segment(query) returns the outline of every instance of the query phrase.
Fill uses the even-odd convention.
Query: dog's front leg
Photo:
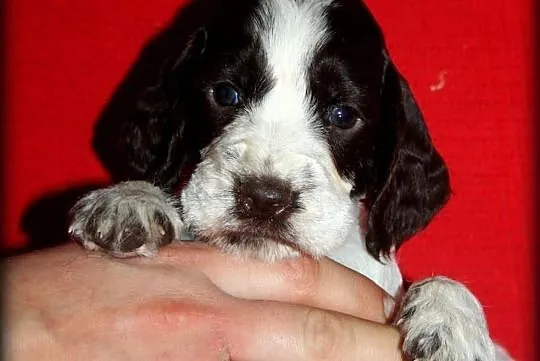
[[[86,248],[92,250],[101,250],[117,257],[127,257],[141,255],[150,256],[156,253],[160,246],[179,238],[182,230],[182,223],[177,205],[177,200],[159,188],[147,182],[141,181],[129,181],[91,192],[76,203],[72,210],[72,222],[69,229],[70,234]]]
[[[401,330],[403,334],[403,350],[408,360],[441,361],[495,361],[495,350],[489,334],[483,310],[479,302],[465,286],[455,281],[442,277],[433,277],[414,284],[409,289],[404,297],[396,318],[396,324]]]

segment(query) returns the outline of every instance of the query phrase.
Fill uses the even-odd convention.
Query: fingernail
[[[385,316],[387,321],[391,319],[395,313],[395,309],[396,303],[393,297],[389,296],[390,295],[385,295],[383,299],[383,303]]]

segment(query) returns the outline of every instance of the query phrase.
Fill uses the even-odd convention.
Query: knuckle
[[[295,300],[301,303],[307,302],[315,296],[317,292],[317,288],[319,280],[320,267],[318,262],[309,256],[303,256],[285,261],[285,271],[284,269],[286,283],[291,287],[292,294]]]
[[[344,329],[343,321],[337,316],[319,309],[312,309],[307,312],[304,324],[304,343],[307,359],[314,360],[329,360],[338,358],[339,345]]]

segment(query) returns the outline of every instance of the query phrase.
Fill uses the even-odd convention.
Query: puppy
[[[123,119],[112,149],[123,160],[124,182],[88,194],[75,205],[70,233],[88,249],[105,251],[117,257],[150,256],[166,243],[184,238],[183,231],[229,252],[245,254],[271,262],[305,253],[317,257],[329,256],[371,278],[390,294],[399,298],[404,284],[394,256],[398,246],[425,227],[446,202],[450,192],[448,171],[432,143],[421,113],[406,82],[391,61],[378,25],[360,0],[210,0],[192,2],[173,23],[168,34],[174,45],[168,48],[158,75],[140,92],[131,115]],[[463,285],[438,276],[412,285],[395,309],[395,323],[403,332],[403,353],[409,360],[458,361],[491,361],[496,357],[480,304]],[[183,177],[187,179],[177,197],[174,192]]]

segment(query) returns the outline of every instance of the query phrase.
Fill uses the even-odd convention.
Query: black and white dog
[[[98,249],[119,257],[154,254],[162,244],[183,238],[183,231],[228,251],[248,254],[270,262],[304,253],[317,257],[328,256],[369,277],[393,296],[400,296],[403,281],[394,257],[397,246],[425,227],[450,196],[449,178],[446,166],[432,144],[423,119],[408,86],[388,56],[381,31],[361,0],[200,0],[183,9],[183,21],[173,24],[175,45],[170,48],[156,81],[141,93],[131,117],[124,119],[116,149],[124,155],[127,181],[89,194],[75,205],[70,233],[89,249]],[[439,276],[413,285],[397,305],[395,323],[403,332],[403,352],[409,360],[452,361],[494,361],[495,353],[480,304],[463,285]],[[189,177],[178,198],[170,190],[178,187],[185,172]]]

